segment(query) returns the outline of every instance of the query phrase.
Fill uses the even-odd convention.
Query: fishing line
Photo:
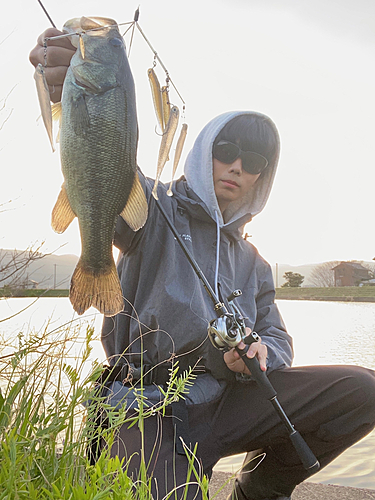
[[[42,0],[37,0],[40,5],[42,9],[46,15],[48,19],[54,28],[56,28],[56,26],[52,20],[50,16],[44,6],[42,2],[40,1]]]
[[[133,25],[133,28],[130,41],[129,46],[128,57],[130,57],[130,54],[132,46],[133,39],[134,35],[135,27],[135,22]],[[129,27],[128,30],[127,29],[123,36],[127,33],[126,32],[130,29]]]
[[[169,73],[167,69],[160,58],[158,54],[153,47],[145,35],[140,26],[138,22],[135,22],[136,26],[154,54],[154,59],[157,59],[160,64],[165,72],[167,77],[174,88],[179,97],[184,105],[186,104],[174,83],[170,77]]]

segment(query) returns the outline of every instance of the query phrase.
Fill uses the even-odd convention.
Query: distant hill
[[[22,275],[23,281],[28,283],[27,287],[30,288],[34,285],[38,288],[48,288],[65,289],[69,288],[71,276],[78,261],[78,256],[69,254],[65,255],[55,255],[45,255],[29,264]],[[275,285],[281,286],[285,281],[283,278],[284,273],[289,271],[303,275],[305,279],[302,286],[304,287],[313,286],[309,282],[310,275],[315,266],[320,263],[310,264],[295,266],[287,264],[278,264],[276,277],[276,266],[272,266],[272,271],[274,279]],[[14,255],[21,255],[23,252],[12,250],[0,249],[0,287],[10,282],[11,278],[2,281],[1,270],[7,262],[11,261]],[[374,265],[374,262],[367,263]]]
[[[19,275],[18,282],[24,282],[29,289],[34,286],[37,288],[48,288],[65,289],[69,288],[71,276],[78,260],[77,255],[58,255],[48,254],[41,256],[35,260],[31,261],[27,267]],[[14,250],[0,249],[0,271],[14,259],[22,259],[23,252]],[[3,280],[0,272],[0,287],[8,284],[13,280],[13,276]],[[9,275],[8,271],[5,275]]]
[[[297,266],[290,265],[286,264],[278,264],[278,271],[276,274],[276,266],[272,266],[272,271],[274,279],[275,286],[281,287],[285,280],[283,276],[286,272],[290,271],[294,273],[298,273],[305,277],[302,287],[315,287],[310,281],[310,276],[314,268],[318,265],[324,263],[315,263],[313,264],[308,264]],[[361,261],[364,265],[368,264],[370,267],[374,267],[374,261]]]

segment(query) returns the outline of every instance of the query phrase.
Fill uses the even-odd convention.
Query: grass
[[[276,288],[276,299],[301,300],[317,300],[338,301],[375,302],[375,286],[364,286],[362,287],[324,287],[320,288],[294,287]]]
[[[138,416],[131,421],[127,419],[126,409],[124,404],[117,408],[110,407],[98,393],[98,388],[95,383],[103,369],[97,361],[90,362],[91,346],[95,334],[89,326],[83,339],[79,327],[68,326],[49,332],[45,331],[25,337],[22,333],[13,341],[3,340],[0,350],[0,500],[148,500],[152,498],[146,463],[141,468],[140,477],[133,481],[127,474],[128,464],[110,456],[109,450],[121,425],[132,423],[142,429],[143,421],[157,411],[163,412],[168,404],[183,396],[187,386],[192,383],[191,371],[179,375],[176,367],[172,372],[163,403],[157,410],[145,402],[140,389]],[[93,438],[104,440],[108,446],[102,450],[95,465],[90,464],[87,449]],[[206,478],[198,479],[192,460],[188,476],[199,482],[204,500],[208,498],[208,483]],[[97,427],[94,422],[98,412],[105,415],[109,428]],[[81,343],[80,353],[77,357],[77,343]]]

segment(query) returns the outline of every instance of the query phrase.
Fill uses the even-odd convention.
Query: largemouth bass
[[[64,84],[61,105],[60,151],[64,183],[52,213],[52,227],[58,233],[64,232],[76,215],[79,222],[82,249],[80,258],[71,280],[70,299],[74,309],[80,315],[92,305],[106,316],[115,315],[123,309],[123,296],[112,253],[112,243],[117,216],[120,214],[131,228],[136,231],[143,226],[147,218],[147,202],[138,177],[136,156],[137,152],[138,132],[134,83],[127,57],[124,42],[115,21],[107,18],[84,18],[68,21],[62,29],[69,34],[79,30],[81,35],[71,35],[71,40],[77,50],[72,59]]]

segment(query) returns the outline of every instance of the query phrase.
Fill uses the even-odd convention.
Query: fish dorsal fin
[[[148,207],[146,198],[141,184],[137,173],[136,173],[131,191],[125,207],[120,214],[121,216],[133,231],[137,231],[144,226],[146,222],[148,214]]]
[[[52,219],[51,224],[54,231],[58,233],[63,233],[67,228],[76,216],[72,209],[69,201],[67,196],[66,187],[65,189],[65,182],[62,187],[55,205],[52,211]]]
[[[41,115],[50,141],[53,152],[55,151],[53,139],[52,114],[51,108],[50,95],[48,86],[45,75],[44,67],[40,64],[38,64],[35,70],[34,77],[36,84],[38,98],[41,111]]]

